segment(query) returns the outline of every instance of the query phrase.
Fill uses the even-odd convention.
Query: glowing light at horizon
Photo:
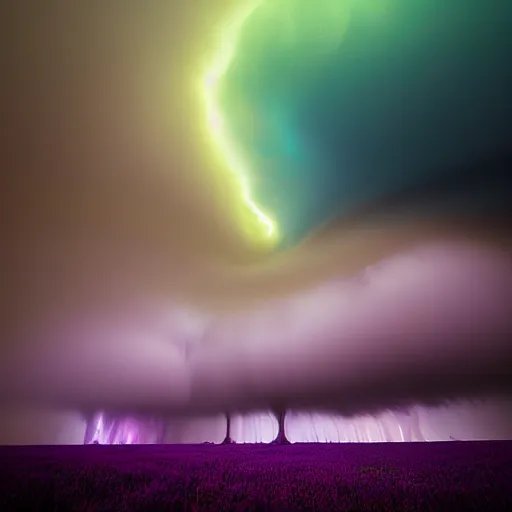
[[[139,426],[136,421],[129,418],[113,419],[114,418],[106,419],[104,413],[98,413],[94,420],[95,426],[93,435],[90,440],[85,440],[85,444],[138,444],[141,442],[139,432]]]

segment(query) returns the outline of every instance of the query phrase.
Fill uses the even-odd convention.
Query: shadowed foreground
[[[512,442],[449,442],[445,443],[343,444],[300,444],[278,447],[263,445],[154,445],[35,447],[1,447],[0,511],[18,510],[161,511],[194,511],[265,510],[269,511],[400,510],[496,510],[512,510]]]

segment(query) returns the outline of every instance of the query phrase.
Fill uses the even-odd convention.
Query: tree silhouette
[[[231,417],[230,413],[225,413],[226,419],[226,434],[225,438],[222,443],[223,445],[230,444],[234,444],[234,442],[231,437]]]
[[[285,427],[286,409],[280,409],[274,412],[278,420],[278,433],[272,444],[281,445],[287,445],[292,443],[287,439],[286,434]]]

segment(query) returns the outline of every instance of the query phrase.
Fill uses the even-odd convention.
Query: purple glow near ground
[[[416,408],[409,411],[388,411],[376,416],[363,416],[355,418],[346,418],[328,414],[287,412],[285,419],[286,437],[293,442],[381,442],[426,441],[419,423],[419,413]],[[164,444],[214,442],[219,444],[226,434],[227,422],[224,416],[206,419],[206,424],[195,432],[191,432],[197,420],[185,420],[178,424],[162,420],[147,420],[125,417],[118,417],[100,413],[88,422],[84,438],[84,444]],[[231,415],[230,437],[237,443],[271,443],[278,434],[278,421],[274,414],[269,411],[244,415]]]
[[[401,510],[420,511],[492,510],[497,511],[512,510],[512,442],[454,442],[450,443],[330,444],[299,444],[282,447],[259,445],[216,446],[212,445],[34,447],[0,447],[0,508],[3,512],[23,510],[153,511],[167,510],[194,511],[266,510],[271,511]]]
[[[285,420],[286,435],[290,441],[297,443],[342,442],[395,442],[460,440],[467,441],[512,439],[512,425],[510,421],[512,410],[512,401],[490,397],[480,401],[453,403],[446,407],[426,407],[418,406],[403,410],[385,411],[375,415],[348,417],[332,414],[287,412]],[[81,440],[77,437],[75,442],[89,444],[96,441],[102,444],[192,444],[206,442],[221,443],[226,434],[226,415],[206,418],[177,418],[165,420],[118,417],[106,415],[98,415],[90,421]],[[268,443],[275,439],[278,431],[277,419],[271,411],[245,415],[231,414],[231,437],[238,443]],[[50,436],[45,443],[54,443]]]

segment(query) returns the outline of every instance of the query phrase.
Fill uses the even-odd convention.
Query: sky
[[[22,403],[86,410],[109,409],[164,414],[276,407],[333,408],[344,414],[417,401],[441,400],[454,395],[501,389],[509,385],[511,289],[508,143],[512,132],[509,22],[512,8],[503,2],[420,0],[273,1],[198,1],[189,6],[163,1],[74,2],[22,0],[3,3],[2,46],[9,78],[1,87],[5,182],[0,191],[3,219],[0,400],[10,408]]]

